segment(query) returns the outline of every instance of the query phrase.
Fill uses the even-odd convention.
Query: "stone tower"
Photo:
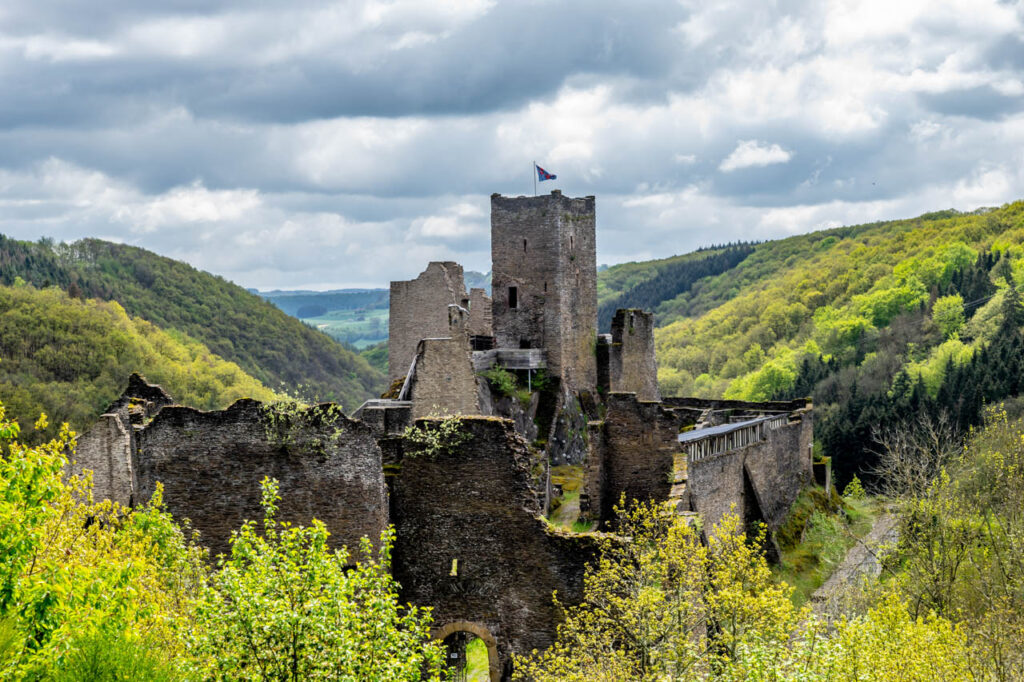
[[[511,198],[493,194],[491,198],[492,298],[494,334],[498,348],[540,348],[546,351],[548,371],[562,379],[563,387],[570,392],[594,389],[597,380],[595,348],[597,331],[595,197],[569,198],[556,189],[550,195]]]

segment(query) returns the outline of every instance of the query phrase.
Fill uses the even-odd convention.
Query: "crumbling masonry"
[[[390,358],[391,398],[368,401],[349,419],[331,404],[286,411],[245,399],[220,412],[204,412],[175,405],[171,397],[134,374],[123,396],[78,441],[74,467],[93,470],[96,494],[130,505],[146,502],[161,482],[167,507],[179,519],[187,518],[213,552],[225,552],[231,530],[259,515],[259,483],[265,475],[280,480],[282,519],[302,524],[319,517],[330,531],[332,544],[353,547],[363,535],[375,540],[389,524],[396,528],[393,569],[405,600],[434,607],[435,635],[454,643],[462,633],[481,637],[488,646],[492,681],[511,676],[511,656],[551,645],[558,620],[551,592],[567,604],[580,599],[584,569],[594,555],[594,535],[557,531],[543,518],[558,490],[550,484],[550,466],[568,463],[581,469],[580,519],[604,528],[619,498],[663,501],[681,514],[699,514],[708,530],[732,507],[749,523],[761,521],[774,531],[811,473],[812,411],[807,400],[771,404],[660,397],[656,379],[652,313],[620,309],[608,334],[597,334],[595,197],[567,198],[557,191],[541,197],[492,197],[492,299],[481,288],[466,293],[461,265],[432,262],[416,280],[391,283]],[[459,415],[466,439],[423,457],[406,435],[408,427],[432,429],[447,415]]]

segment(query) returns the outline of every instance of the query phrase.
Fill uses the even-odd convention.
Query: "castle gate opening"
[[[433,631],[434,638],[442,641],[445,646],[446,665],[450,668],[451,679],[457,682],[471,682],[466,670],[472,670],[472,666],[467,666],[467,649],[471,659],[474,644],[478,639],[486,647],[487,659],[487,679],[491,682],[501,682],[501,672],[496,640],[485,625],[468,621],[453,621]]]

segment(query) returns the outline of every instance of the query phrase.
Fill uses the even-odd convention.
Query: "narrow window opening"
[[[520,349],[527,349],[531,348],[531,345],[529,339],[525,339],[521,338],[520,341]]]
[[[523,242],[523,249],[525,253],[527,250],[527,239],[524,239]]]
[[[510,309],[514,309],[518,308],[518,288],[514,286],[510,286],[508,290],[508,303]]]
[[[461,304],[463,308],[469,309],[469,303],[470,303],[469,299],[465,298],[463,298]]]
[[[574,238],[571,234],[570,236],[570,250],[573,250],[574,248]]]
[[[544,282],[543,289],[544,292],[547,293],[547,282]]]

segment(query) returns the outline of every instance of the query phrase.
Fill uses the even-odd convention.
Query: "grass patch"
[[[781,550],[779,565],[772,567],[777,579],[794,586],[793,601],[799,607],[809,600],[813,592],[821,586],[842,561],[848,549],[869,532],[878,514],[878,505],[870,498],[852,499],[842,498],[834,492],[828,496],[820,486],[804,489],[794,503],[785,522],[775,535]]]
[[[489,682],[489,664],[487,647],[484,641],[480,638],[476,637],[469,642],[466,647],[466,659],[465,678],[467,682]]]
[[[553,526],[578,532],[576,526],[579,513],[579,496],[582,491],[583,473],[582,466],[562,465],[551,468],[551,484],[561,486],[563,496],[552,499],[548,518]],[[589,523],[585,526],[589,530]]]

